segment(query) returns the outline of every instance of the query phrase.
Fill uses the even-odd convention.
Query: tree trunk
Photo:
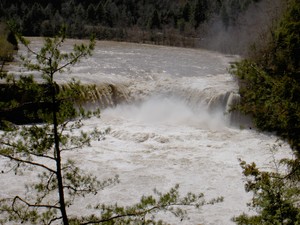
[[[55,151],[54,156],[56,160],[56,171],[58,186],[59,197],[60,209],[62,215],[63,223],[65,225],[69,225],[69,222],[68,217],[66,212],[66,208],[64,194],[63,182],[62,178],[61,161],[60,148],[59,144],[60,142],[58,132],[57,110],[56,91],[55,83],[52,83],[52,90],[53,116],[54,137],[55,145]]]

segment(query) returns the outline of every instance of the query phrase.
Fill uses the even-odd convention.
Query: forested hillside
[[[68,36],[76,38],[84,38],[95,32],[97,39],[104,39],[123,40],[141,42],[152,42],[161,44],[191,46],[195,46],[200,38],[204,37],[207,30],[207,25],[210,21],[218,19],[226,29],[236,24],[239,16],[245,12],[249,6],[261,0],[176,0],[172,1],[168,0],[151,0],[147,1],[143,0],[88,0],[84,1],[76,0],[56,0],[51,2],[43,0],[0,0],[0,14],[3,20],[13,20],[22,31],[22,34],[28,36],[54,36],[64,23],[67,27],[67,32]]]
[[[245,188],[247,192],[253,192],[253,197],[249,206],[253,208],[257,214],[255,215],[242,214],[234,220],[240,225],[257,224],[288,224],[292,225],[300,223],[299,195],[300,191],[299,187],[300,181],[300,77],[300,0],[287,0],[284,14],[277,23],[275,23],[270,31],[265,38],[265,43],[254,46],[251,57],[236,64],[233,68],[232,72],[240,78],[240,92],[242,99],[241,103],[238,108],[242,111],[253,116],[256,127],[264,131],[269,131],[274,132],[280,137],[289,143],[294,152],[294,158],[290,159],[283,159],[278,163],[274,163],[276,168],[273,172],[265,171],[257,167],[255,163],[247,164],[243,160],[241,163],[246,179]],[[284,164],[286,167],[285,173],[281,173],[280,169]],[[273,153],[280,145],[272,149]]]
[[[240,92],[243,98],[242,104],[240,109],[245,112],[254,115],[254,117],[257,127],[263,130],[274,131],[289,141],[292,147],[300,153],[300,77],[300,3],[296,0],[289,0],[286,11],[278,22],[273,27],[266,38],[266,42],[260,46],[254,46],[251,56],[238,64],[233,72],[241,79]]]
[[[197,46],[201,40],[208,45],[204,47],[216,46],[228,37],[233,45],[237,45],[237,49],[242,49],[236,40],[246,39],[248,34],[256,34],[259,39],[252,46],[252,53],[249,58],[243,60],[233,65],[231,72],[239,78],[241,101],[237,109],[252,116],[256,127],[261,130],[275,133],[281,138],[289,143],[295,154],[293,158],[283,159],[279,164],[275,163],[276,171],[263,171],[254,163],[248,164],[241,160],[241,164],[246,178],[245,188],[247,192],[253,192],[253,197],[249,205],[257,213],[248,215],[242,214],[234,219],[236,223],[241,225],[256,224],[300,224],[300,188],[300,51],[300,0],[294,0],[210,0],[153,0],[145,1],[129,0],[125,1],[119,0],[94,0],[80,1],[76,0],[34,1],[25,0],[21,1],[0,0],[0,13],[2,21],[13,21],[21,31],[23,35],[34,36],[51,36],[56,34],[63,24],[67,26],[67,36],[75,38],[84,38],[94,33],[98,39],[121,40],[185,46]],[[259,13],[255,5],[264,3],[263,11]],[[287,166],[283,174],[279,169],[282,165]],[[243,26],[248,28],[248,33],[241,30]],[[259,21],[262,27],[258,26],[253,20]],[[270,23],[265,23],[266,18],[271,18]],[[273,149],[280,148],[280,144]]]

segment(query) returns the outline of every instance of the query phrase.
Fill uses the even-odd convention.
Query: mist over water
[[[187,105],[187,103],[180,99],[173,97],[154,96],[139,104],[123,105],[119,105],[115,108],[105,110],[105,113],[117,116],[122,117],[139,122],[143,122],[146,124],[160,124],[176,126],[185,126],[200,127],[210,129],[218,129],[224,128],[227,124],[222,111],[217,111],[210,113],[205,105],[200,106],[194,109]]]
[[[203,38],[199,43],[199,45],[205,48],[231,54],[247,55],[249,54],[250,46],[254,45],[259,46],[266,43],[270,34],[270,29],[274,23],[280,16],[285,6],[285,1],[279,0],[262,0],[252,4],[245,11],[239,12],[239,16],[227,26],[224,24],[220,15],[213,18],[208,22]]]
[[[190,220],[181,222],[162,212],[158,216],[172,224],[202,224],[209,225],[224,224],[233,224],[232,217],[248,211],[246,204],[252,196],[245,194],[242,173],[238,159],[240,158],[249,162],[255,161],[259,167],[270,169],[273,158],[270,148],[277,140],[276,136],[261,133],[249,128],[249,124],[238,115],[229,113],[230,105],[239,100],[237,81],[226,71],[231,61],[238,60],[237,56],[230,56],[208,51],[157,46],[107,42],[97,42],[94,55],[73,68],[70,74],[63,74],[58,77],[60,83],[71,77],[79,79],[84,83],[92,83],[98,86],[98,94],[101,98],[90,103],[102,107],[101,118],[95,118],[85,121],[84,130],[98,129],[103,130],[110,128],[110,132],[103,139],[93,142],[91,147],[76,151],[64,153],[87,171],[95,173],[101,180],[119,174],[121,183],[100,192],[97,196],[87,197],[71,208],[69,214],[81,215],[88,200],[95,204],[101,202],[111,204],[117,203],[125,205],[136,203],[142,195],[153,194],[154,187],[164,193],[179,182],[182,195],[191,192],[198,193],[203,192],[208,199],[220,196],[225,198],[223,203],[204,207],[200,210],[188,209]],[[9,185],[13,188],[4,192],[5,196],[12,192],[22,193],[24,189],[21,185],[21,178],[17,184],[9,184],[14,181],[8,178],[0,185],[0,189],[5,190]],[[276,157],[286,156],[289,150],[288,146],[284,144]],[[41,39],[33,39],[32,43],[37,49],[41,44]],[[66,41],[66,50],[70,47],[73,41]]]

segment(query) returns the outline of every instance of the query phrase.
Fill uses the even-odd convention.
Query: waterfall
[[[129,102],[129,97],[128,92],[125,87],[125,86],[120,84],[104,83],[100,83],[102,84],[93,85],[91,84],[82,86],[78,97],[78,101],[83,100],[80,101],[84,101],[83,105],[88,108],[93,107],[93,108],[98,107],[103,109],[104,108],[111,107],[115,106],[120,103]],[[60,85],[60,90],[67,90],[71,87],[67,84],[64,84]]]
[[[240,103],[240,99],[241,99],[239,94],[235,92],[225,92],[227,93],[217,94],[210,99],[208,103],[208,110],[212,113],[219,112],[223,113],[226,121],[228,125],[232,126],[236,126],[242,128],[248,127],[252,127],[251,117],[245,115],[236,109],[234,109],[235,106]]]

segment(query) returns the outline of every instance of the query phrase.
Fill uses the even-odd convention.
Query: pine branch
[[[50,225],[54,222],[58,220],[61,220],[63,218],[61,217],[58,217],[51,219],[48,224],[49,225]]]
[[[52,188],[50,188],[50,185],[54,175],[56,174],[54,173],[52,173],[46,177],[45,173],[44,176],[44,178],[45,176],[47,180],[47,184],[45,185],[43,185],[43,177],[41,178],[42,182],[39,184],[38,184],[39,186],[33,185],[33,188],[37,190],[38,192],[39,193],[41,192],[38,190],[41,186],[40,185],[42,184],[42,191],[41,191],[43,194],[39,196],[37,193],[37,201],[41,202],[50,192],[56,189],[56,187]]]
[[[188,206],[198,208],[204,205],[212,205],[219,202],[223,202],[223,197],[221,197],[207,201],[203,200],[199,202],[199,200],[203,198],[203,193],[197,196],[191,193],[189,193],[186,197],[181,199],[177,199],[178,195],[176,191],[178,187],[176,187],[166,194],[162,195],[161,196],[159,192],[160,197],[158,202],[151,196],[146,197],[142,198],[141,202],[135,205],[128,208],[118,207],[119,206],[108,207],[104,205],[100,208],[104,213],[102,214],[107,214],[110,216],[107,218],[98,218],[94,215],[89,218],[81,218],[87,222],[79,222],[80,225],[98,224],[111,221],[128,217],[135,217],[142,216],[144,217],[148,214],[154,212],[158,210],[168,211],[178,217],[182,220],[186,217],[187,212],[177,207]],[[110,215],[110,213],[115,213],[115,215]],[[176,210],[172,207],[175,207],[179,210]],[[96,209],[99,209],[97,205]]]
[[[10,112],[17,108],[21,108],[22,107],[27,106],[38,103],[42,104],[43,103],[47,103],[49,102],[40,101],[36,102],[32,102],[28,101],[30,102],[17,103],[19,104],[16,106],[12,106],[9,108],[5,108],[3,109],[2,107],[1,112],[5,113]]]
[[[43,158],[50,159],[55,161],[55,158],[47,155],[32,153],[34,152],[30,152],[29,154],[34,155],[34,156]]]
[[[27,51],[29,51],[29,52],[37,57],[41,57],[41,55],[38,53],[32,50],[29,46],[29,45],[28,41],[24,38],[20,36],[18,37],[22,44],[26,47]],[[44,60],[47,60],[47,57],[42,57]]]
[[[55,160],[55,158],[47,155],[34,153],[35,152],[26,152],[29,154],[34,156],[48,159]],[[0,141],[0,144],[8,146],[8,147],[17,148],[18,146],[13,144],[7,143],[9,142]],[[0,154],[1,155],[5,156],[4,154]]]
[[[27,160],[20,159],[6,154],[1,154],[2,156],[15,161],[18,162],[27,164],[39,167],[47,170],[52,173],[56,173],[56,171],[42,164]]]
[[[82,144],[72,147],[67,148],[63,148],[62,147],[61,152],[72,151],[76,149],[80,149],[84,147],[85,146],[90,142],[89,138],[88,140],[86,140],[82,142],[80,143]]]
[[[82,53],[78,55],[70,61],[67,63],[59,67],[53,71],[55,73],[60,71],[64,69],[70,65],[74,64],[76,62],[82,57],[83,57],[87,54],[86,52],[82,52]]]
[[[83,192],[90,193],[92,191],[91,188],[81,189],[76,188],[70,185],[66,185],[62,187],[65,189],[70,189],[74,191],[76,193],[85,193]]]
[[[185,204],[173,203],[175,204],[157,205],[156,205],[148,209],[140,211],[139,210],[135,212],[134,213],[130,212],[109,217],[110,218],[98,219],[89,221],[81,223],[79,224],[81,225],[98,224],[111,221],[118,219],[129,217],[145,216],[147,214],[152,212],[156,210],[165,209],[175,206],[196,206],[192,204]],[[128,211],[132,211],[131,207]]]
[[[40,208],[56,209],[60,209],[60,207],[58,206],[52,205],[36,204],[32,204],[30,203],[18,196],[15,196],[12,203],[12,209],[15,211],[14,207],[17,201],[19,200],[25,204],[29,207]]]
[[[100,219],[92,221],[84,222],[79,224],[81,225],[98,224],[111,221],[122,218],[127,217],[132,217],[141,216],[146,214],[154,210],[159,209],[165,206],[155,206],[147,210],[134,213],[128,213],[116,215],[109,218],[104,219]]]

